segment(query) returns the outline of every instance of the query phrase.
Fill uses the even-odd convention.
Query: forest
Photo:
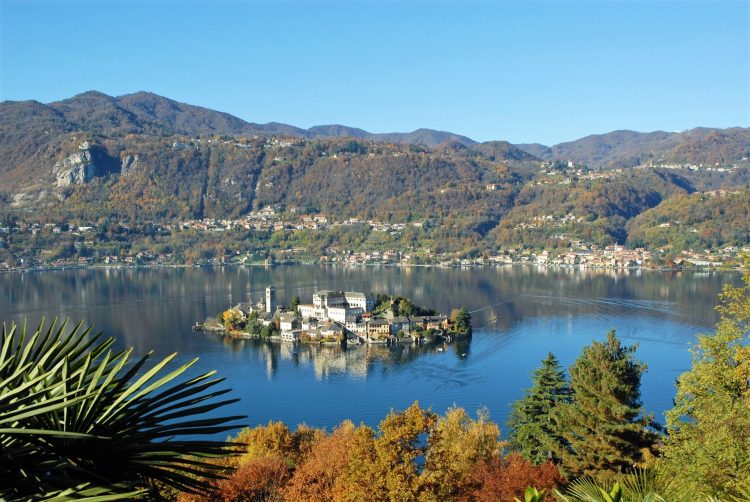
[[[565,370],[550,353],[534,372],[532,387],[514,405],[509,422],[502,427],[480,410],[474,418],[458,406],[439,414],[416,403],[404,410],[391,410],[376,427],[344,421],[330,432],[301,425],[293,430],[280,421],[243,429],[223,442],[212,437],[240,429],[244,416],[221,416],[220,408],[236,401],[215,372],[187,378],[192,361],[176,368],[170,365],[174,355],[152,364],[148,355],[134,361],[131,350],[112,352],[113,340],[79,325],[41,323],[36,329],[13,325],[3,327],[0,363],[0,496],[5,500],[85,500],[154,499],[185,501],[514,501],[690,501],[747,500],[750,493],[750,276],[746,273],[743,285],[724,287],[717,308],[720,318],[714,333],[699,335],[692,351],[692,367],[677,379],[674,407],[666,413],[666,424],[658,424],[644,408],[640,396],[640,380],[647,367],[637,358],[637,347],[623,345],[615,331],[583,348],[575,362]]]
[[[538,164],[500,147],[473,150],[455,143],[430,150],[422,147],[364,142],[350,139],[291,141],[280,147],[263,138],[241,142],[184,139],[186,147],[173,148],[174,138],[155,139],[136,136],[124,138],[98,138],[99,155],[128,160],[127,167],[118,172],[110,170],[84,184],[61,187],[58,193],[43,190],[28,208],[15,207],[11,197],[0,194],[0,228],[11,234],[0,239],[0,259],[13,264],[26,252],[46,252],[45,260],[145,253],[173,255],[172,263],[189,263],[229,255],[253,253],[268,256],[289,249],[305,249],[309,257],[320,257],[331,246],[356,252],[394,249],[418,255],[420,249],[471,257],[511,248],[542,249],[569,248],[575,243],[601,246],[620,244],[670,252],[747,246],[750,233],[750,197],[742,167],[730,173],[699,173],[660,169],[622,171],[601,176],[581,168],[571,170],[562,165],[540,170]],[[212,220],[236,219],[269,207],[275,210],[284,227],[249,230],[230,229],[220,234],[194,231],[159,231],[166,225],[205,218]],[[47,231],[24,236],[12,231],[20,223],[62,226],[92,226],[97,230],[91,238]],[[317,229],[294,229],[304,215],[321,215],[336,223],[355,217],[360,223],[345,226],[327,225]],[[399,232],[374,232],[366,221],[407,225]]]
[[[274,253],[287,248],[308,247],[313,257],[330,245],[355,250],[424,249],[470,256],[510,248],[566,248],[577,242],[600,246],[618,243],[668,251],[747,245],[750,170],[747,129],[696,129],[681,133],[617,131],[553,146],[512,144],[505,141],[476,142],[450,133],[422,130],[404,135],[373,135],[351,127],[329,126],[304,130],[281,124],[254,125],[223,113],[183,104],[146,92],[114,98],[93,91],[56,103],[4,102],[0,108],[0,259],[12,261],[25,251],[45,249],[52,256],[88,257],[82,246],[90,253],[173,253],[180,263],[240,252]],[[352,218],[387,223],[417,223],[402,234],[374,234],[366,228],[327,228],[314,232],[245,232],[223,235],[153,233],[149,228],[188,220],[238,218],[271,207],[291,224],[304,215],[321,215],[336,223]],[[93,246],[62,239],[3,237],[17,222],[98,227]],[[695,203],[699,211],[666,221],[667,215],[682,212]],[[740,192],[729,197],[710,198],[715,190]]]

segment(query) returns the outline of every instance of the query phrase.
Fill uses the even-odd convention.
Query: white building
[[[276,309],[277,305],[276,294],[275,288],[272,286],[267,286],[265,293],[265,308],[267,313],[274,313]]]
[[[313,305],[320,308],[339,307],[349,307],[354,308],[359,307],[365,312],[372,311],[375,307],[375,303],[376,299],[374,295],[368,293],[321,290],[313,294]]]
[[[350,292],[346,292],[345,295],[346,302],[353,308],[357,307],[361,308],[364,312],[368,312],[373,310],[375,306],[376,299],[374,295],[370,293]]]
[[[363,309],[358,307],[357,308],[341,307],[328,307],[326,311],[327,318],[333,321],[343,324],[350,322],[355,322],[359,316],[363,315]]]
[[[347,306],[347,301],[343,292],[338,291],[321,290],[313,294],[313,303],[316,307],[321,308]]]
[[[326,317],[326,309],[318,307],[312,304],[299,304],[297,310],[301,318],[306,319],[312,317],[322,319]]]
[[[296,316],[289,314],[285,314],[280,317],[280,322],[279,327],[282,333],[287,331],[291,331],[295,330],[299,328],[299,322]]]

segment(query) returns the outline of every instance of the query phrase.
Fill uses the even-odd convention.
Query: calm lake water
[[[701,273],[585,271],[561,269],[534,270],[523,267],[466,270],[423,268],[290,266],[273,268],[229,267],[206,269],[99,269],[0,274],[0,322],[38,322],[42,316],[82,320],[115,337],[122,346],[133,346],[139,356],[153,349],[157,357],[179,351],[181,361],[200,356],[195,372],[216,369],[241,400],[228,411],[246,415],[251,426],[273,420],[332,428],[346,418],[375,425],[392,409],[403,409],[416,400],[440,413],[455,404],[473,412],[485,406],[493,419],[504,425],[512,402],[522,396],[531,381],[530,374],[550,350],[568,367],[591,339],[603,339],[611,328],[628,344],[638,343],[637,356],[649,366],[642,383],[643,403],[662,422],[664,411],[672,406],[675,378],[690,366],[689,348],[697,333],[710,331],[718,319],[713,308],[723,283],[740,284],[739,274]],[[209,334],[191,332],[191,324],[248,298],[260,299],[265,287],[272,283],[282,304],[297,294],[307,303],[317,289],[337,289],[394,293],[443,311],[462,306],[472,311],[475,333],[472,339],[438,351],[436,347],[359,347],[347,349],[228,340]]]

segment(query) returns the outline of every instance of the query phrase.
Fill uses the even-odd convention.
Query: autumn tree
[[[340,472],[332,490],[332,502],[376,502],[387,499],[387,490],[374,478],[381,475],[382,471],[378,461],[378,456],[375,448],[376,434],[373,429],[364,425],[361,425],[355,429],[347,441],[348,453],[347,462]]]
[[[235,442],[242,444],[245,450],[244,454],[239,458],[240,462],[268,456],[279,456],[292,465],[299,464],[310,451],[313,444],[324,431],[301,426],[293,432],[282,422],[271,421],[265,426],[244,429],[238,433]]]
[[[246,322],[244,315],[237,309],[233,308],[227,310],[221,315],[221,319],[223,323],[226,330],[231,331],[243,328],[245,326]]]
[[[570,370],[570,384],[573,395],[571,402],[560,403],[552,412],[552,420],[556,425],[555,433],[564,439],[565,444],[555,452],[566,475],[578,476],[587,475],[599,478],[607,478],[631,468],[642,460],[643,450],[654,444],[655,436],[647,430],[652,418],[643,415],[640,397],[640,379],[647,366],[634,358],[635,346],[622,346],[614,331],[610,331],[605,342],[594,342],[585,348]]]
[[[424,488],[419,475],[417,460],[426,454],[425,437],[433,427],[437,419],[436,415],[430,411],[422,409],[416,402],[401,413],[391,412],[379,425],[380,434],[375,443],[377,477],[373,484],[387,496],[383,499],[395,502],[406,502],[418,500],[419,494]]]
[[[232,474],[229,478],[218,480],[216,484],[217,489],[215,496],[220,500],[227,502],[262,501],[267,502],[279,502],[283,500],[281,491],[289,479],[291,470],[287,462],[278,455],[272,455],[248,460],[241,464]]]
[[[342,475],[350,463],[354,444],[361,431],[350,421],[345,421],[329,435],[320,435],[311,446],[309,454],[304,457],[304,461],[298,466],[284,491],[284,500],[291,501],[304,500],[310,502],[328,502],[334,500],[346,500],[347,491],[346,477]]]
[[[552,412],[560,403],[570,403],[571,393],[564,370],[560,366],[554,355],[549,353],[539,368],[534,371],[532,387],[527,391],[527,395],[514,403],[512,412],[508,423],[509,427],[509,448],[517,451],[525,458],[536,464],[552,458],[554,451],[559,449],[565,445],[565,440],[557,433],[555,425],[552,419]]]
[[[692,368],[679,377],[674,408],[667,413],[667,429],[669,433],[659,467],[679,477],[697,491],[707,491],[706,495],[721,497],[741,496],[741,490],[750,490],[750,272],[744,275],[744,283],[741,287],[724,286],[717,309],[721,317],[714,334],[698,335],[698,343],[692,350],[693,355]]]
[[[350,444],[349,460],[342,472],[341,484],[336,488],[336,501],[378,502],[382,501],[405,502],[420,500],[420,496],[426,492],[426,485],[420,473],[418,462],[427,453],[426,436],[435,425],[437,418],[431,411],[422,409],[417,402],[402,412],[391,411],[379,425],[377,436],[373,430],[363,426],[358,428]]]
[[[565,481],[557,466],[550,461],[545,461],[537,466],[524,458],[519,453],[515,452],[505,457],[496,457],[484,462],[477,464],[469,476],[468,483],[470,487],[465,493],[465,499],[477,502],[499,502],[512,501],[516,497],[523,499],[523,495],[526,488],[532,486],[540,490],[544,489],[550,491],[563,485]]]
[[[467,490],[467,479],[477,464],[499,456],[502,445],[498,440],[500,433],[499,427],[489,419],[486,411],[480,411],[476,420],[471,419],[463,408],[451,408],[439,419],[429,435],[426,459],[423,475],[424,480],[432,496],[437,500],[448,500]]]

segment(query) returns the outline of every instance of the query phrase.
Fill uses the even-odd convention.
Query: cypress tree
[[[643,414],[640,398],[640,379],[647,366],[634,358],[635,346],[622,346],[613,329],[608,334],[606,342],[594,342],[585,348],[570,370],[570,384],[573,395],[570,403],[562,403],[553,410],[552,417],[557,433],[566,441],[556,452],[560,459],[563,470],[569,476],[589,475],[599,479],[607,479],[618,473],[631,469],[642,460],[644,450],[655,443],[655,435],[646,428],[653,420]]]
[[[565,442],[556,431],[552,419],[551,412],[561,403],[569,402],[571,393],[564,371],[553,354],[549,353],[542,362],[541,366],[534,371],[532,387],[527,391],[527,395],[514,403],[512,412],[508,423],[510,448],[517,451],[526,459],[537,464],[554,457],[553,452],[558,450]]]

